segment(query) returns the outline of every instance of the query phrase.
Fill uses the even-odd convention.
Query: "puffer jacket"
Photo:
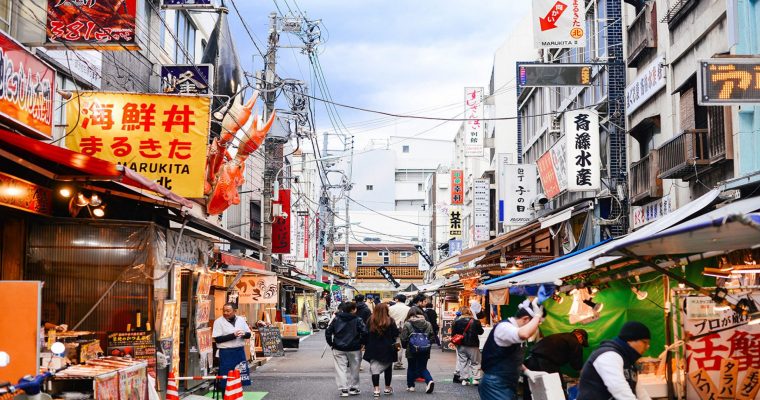
[[[325,337],[328,345],[332,348],[342,351],[355,351],[360,350],[365,341],[367,334],[367,329],[361,318],[354,314],[342,312],[338,312],[328,327],[326,331]]]
[[[405,322],[401,331],[400,339],[402,345],[405,349],[405,357],[410,358],[415,357],[408,347],[408,343],[413,332],[424,332],[428,337],[431,344],[434,343],[434,337],[435,335],[433,331],[432,326],[421,314],[410,319]],[[415,356],[430,358],[430,351],[421,355],[417,355]]]

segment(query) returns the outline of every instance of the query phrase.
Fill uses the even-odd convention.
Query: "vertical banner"
[[[560,138],[552,147],[552,148],[541,156],[537,161],[537,167],[543,189],[546,196],[549,200],[555,197],[561,192],[567,189],[567,168],[566,161],[567,157],[566,150],[566,139]]]
[[[487,179],[476,179],[474,182],[473,210],[474,236],[474,241],[485,241],[490,239],[490,181]]]
[[[483,106],[483,87],[467,87],[465,90],[465,118],[466,118],[464,135],[465,153],[465,157],[482,157],[484,146],[484,128],[482,119],[484,115]]]
[[[504,225],[511,226],[521,226],[532,220],[532,214],[530,206],[531,201],[536,198],[537,193],[536,182],[536,166],[532,164],[510,164],[503,167],[505,171],[503,184],[505,189],[504,197],[500,199],[504,206]]]
[[[280,204],[282,211],[281,215],[274,215],[274,221],[272,224],[272,254],[286,254],[290,253],[290,239],[291,231],[290,220],[291,216],[290,203],[290,189],[280,189],[279,194],[279,200],[272,204]]]
[[[305,215],[303,218],[303,227],[304,237],[303,248],[304,246],[303,255],[304,260],[309,258],[310,233],[309,232],[310,227],[309,226],[309,215]]]
[[[533,16],[531,21],[533,26],[534,48],[557,48],[582,47],[586,46],[585,17],[585,1],[581,0],[533,0]]]
[[[596,111],[589,109],[566,111],[564,117],[567,145],[567,161],[568,191],[584,191],[597,190],[601,188],[600,170],[601,162],[599,140],[599,119]]]
[[[48,0],[47,15],[47,42],[53,44],[62,43],[68,46],[114,50],[139,50],[135,35],[137,0],[118,0],[76,1]]]
[[[195,198],[203,197],[208,136],[210,124],[210,97],[130,93],[80,92],[79,99],[74,98],[66,104],[67,133],[66,147],[74,151],[126,166],[184,197]]]
[[[449,208],[449,227],[448,231],[449,241],[449,256],[452,256],[461,253],[462,249],[462,211],[461,207],[453,206]]]
[[[463,175],[463,170],[456,169],[450,171],[451,177],[451,205],[462,205],[464,200]]]
[[[498,204],[498,222],[500,223],[504,221],[504,200],[507,192],[506,187],[508,169],[508,165],[512,163],[512,155],[507,153],[499,153],[497,156],[497,190],[496,197]]]

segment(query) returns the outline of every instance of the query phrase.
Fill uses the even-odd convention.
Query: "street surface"
[[[324,332],[323,330],[302,341],[298,351],[286,350],[286,357],[274,357],[252,374],[253,386],[246,388],[246,392],[269,392],[263,399],[267,400],[280,399],[322,399],[339,398],[339,392],[335,383],[335,373],[332,357],[329,348],[321,360],[320,357],[325,347]],[[393,382],[394,394],[390,396],[380,396],[386,399],[465,399],[478,398],[477,387],[463,386],[452,383],[456,355],[452,352],[443,352],[435,345],[428,366],[436,384],[434,393],[430,396],[424,393],[424,384],[418,382],[416,386],[417,392],[412,393],[406,392],[406,370],[394,370]],[[368,364],[363,362],[364,369],[360,377],[360,386],[361,394],[349,398],[372,398],[373,391]],[[383,388],[383,378],[381,374],[381,388]]]

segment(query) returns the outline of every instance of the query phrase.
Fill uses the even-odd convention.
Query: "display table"
[[[73,365],[62,371],[58,372],[51,381],[52,393],[57,394],[68,392],[91,393],[94,399],[147,399],[148,391],[147,362],[118,357],[105,357],[88,360],[85,364]]]

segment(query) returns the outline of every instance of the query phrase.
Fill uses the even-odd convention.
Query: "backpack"
[[[416,329],[413,324],[410,323],[411,328],[412,326],[413,331],[410,336],[409,341],[409,345],[408,347],[411,354],[420,354],[424,353],[429,352],[431,348],[431,344],[428,336],[425,332],[421,332]]]

